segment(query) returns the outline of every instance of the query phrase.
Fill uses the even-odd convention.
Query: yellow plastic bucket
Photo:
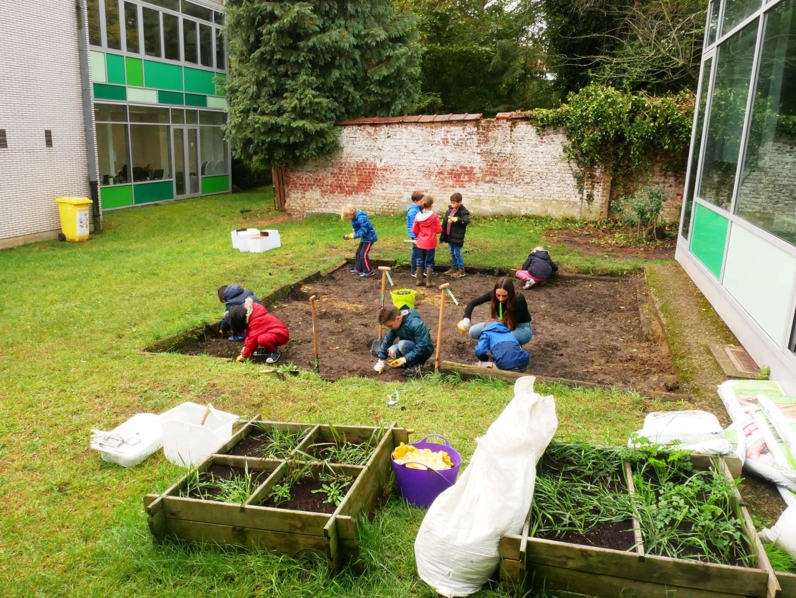
[[[84,197],[60,197],[55,199],[58,205],[62,234],[58,236],[60,240],[64,240],[72,242],[84,241],[88,240],[90,232],[89,224],[90,220],[89,207],[93,201]]]
[[[414,308],[416,295],[416,291],[411,289],[398,289],[391,291],[391,298],[394,306],[400,309],[404,307]]]

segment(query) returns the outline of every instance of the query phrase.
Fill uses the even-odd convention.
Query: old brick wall
[[[578,190],[577,182],[562,150],[565,137],[562,132],[546,132],[539,135],[529,120],[481,119],[475,121],[420,123],[361,124],[340,126],[340,150],[330,158],[285,171],[286,209],[297,216],[321,212],[338,212],[342,205],[350,203],[370,213],[393,213],[406,210],[412,190],[422,190],[435,196],[443,207],[452,192],[462,192],[467,208],[478,214],[526,214],[595,219],[607,216],[611,178],[595,172],[592,193],[588,200]]]
[[[656,162],[649,173],[644,176],[628,182],[623,186],[614,183],[611,188],[611,201],[616,200],[623,196],[629,196],[641,186],[646,185],[661,186],[668,198],[661,213],[661,221],[667,223],[679,222],[685,181],[685,173],[671,173],[662,162]],[[613,215],[610,209],[609,214]]]

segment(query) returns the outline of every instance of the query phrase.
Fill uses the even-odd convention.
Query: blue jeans
[[[522,323],[517,325],[515,329],[511,332],[517,340],[521,346],[527,344],[531,340],[533,333],[532,325],[529,321],[528,323]],[[477,340],[479,337],[486,323],[481,323],[473,325],[468,331],[471,337]]]
[[[418,250],[415,244],[412,244],[410,263],[411,272],[413,275],[416,271],[418,259]]]
[[[434,268],[435,249],[423,249],[417,248],[417,255],[416,268]]]
[[[415,345],[414,341],[404,340],[400,340],[399,342],[391,346],[388,350],[388,354],[387,359],[392,359],[389,354],[389,351],[393,351],[395,354],[395,358],[402,357],[408,354],[414,349]],[[407,361],[407,365],[414,365],[409,363]]]
[[[464,264],[461,252],[461,247],[453,244],[449,244],[450,253],[451,261],[451,269],[464,270]]]

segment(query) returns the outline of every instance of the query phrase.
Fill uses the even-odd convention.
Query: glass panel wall
[[[710,5],[708,15],[707,35],[705,47],[712,45],[715,42],[718,28],[719,13],[720,5],[720,0],[714,0]]]
[[[212,22],[212,10],[182,0],[182,12],[187,15],[207,21]]]
[[[129,106],[130,120],[132,122],[155,123],[169,123],[169,108],[163,108],[139,106]]]
[[[729,32],[735,27],[752,15],[755,11],[761,7],[761,0],[725,0],[725,5],[721,31],[723,35]]]
[[[99,161],[99,172],[100,184],[104,186],[129,183],[127,125],[123,124],[114,124],[97,122],[96,127],[97,149]]]
[[[144,49],[146,55],[156,57],[161,57],[162,53],[161,48],[160,17],[160,12],[155,10],[144,7],[143,10]]]
[[[119,16],[119,11],[118,0],[105,0],[105,18],[107,42],[107,47],[113,49],[121,50],[121,34]]]
[[[223,30],[219,29],[216,29],[216,68],[219,70],[226,70],[226,61],[225,38]]]
[[[184,61],[198,64],[198,51],[197,28],[197,23],[183,18],[183,35]]]
[[[165,58],[171,60],[180,61],[180,42],[179,21],[178,17],[164,12],[162,15],[163,22],[164,42]]]
[[[213,59],[212,40],[213,36],[211,27],[203,24],[199,24],[200,63],[204,66],[213,68]]]
[[[202,174],[208,176],[228,174],[227,153],[228,155],[227,145],[223,137],[223,132],[220,127],[202,126],[200,129],[201,145],[202,167]]]
[[[179,0],[145,0],[146,2],[165,8],[175,11],[179,11]]]
[[[689,234],[692,207],[696,181],[703,129],[705,111],[712,70],[713,57],[710,57],[704,62],[701,77],[701,87],[699,100],[696,106],[697,114],[696,124],[693,133],[693,146],[688,185],[688,194],[685,200],[685,208],[683,217],[682,236],[687,239]]]
[[[101,46],[101,26],[100,17],[99,0],[87,0],[87,17],[88,23],[89,43],[92,45]]]
[[[133,162],[132,175],[134,182],[165,179],[171,178],[171,170],[169,134],[169,127],[162,125],[137,125],[131,124],[130,129],[132,164]]]
[[[123,105],[94,103],[94,107],[95,121],[100,122],[127,122],[127,107]]]
[[[775,6],[766,16],[765,29],[745,154],[736,208],[737,215],[792,244],[796,244],[796,0],[787,0]]]
[[[139,53],[139,48],[138,12],[138,8],[136,5],[129,2],[124,2],[125,20],[126,42],[126,51],[132,53]]]
[[[730,209],[740,151],[740,146],[758,28],[759,23],[755,20],[719,45],[716,60],[716,74],[713,92],[710,102],[710,109],[702,172],[697,196],[723,209]]]

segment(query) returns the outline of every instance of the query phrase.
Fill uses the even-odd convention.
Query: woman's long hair
[[[510,330],[514,330],[515,324],[513,310],[515,299],[515,288],[512,279],[508,277],[502,277],[496,282],[492,292],[491,307],[491,318],[500,322],[499,303],[496,296],[496,290],[501,289],[507,291],[508,295],[507,299],[503,307],[503,322]]]

